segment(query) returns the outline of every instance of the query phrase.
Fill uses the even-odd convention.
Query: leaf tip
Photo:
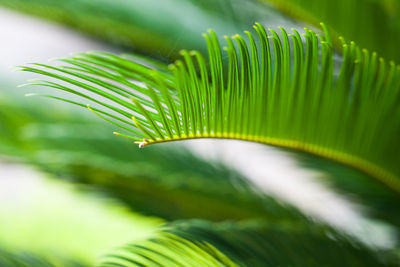
[[[143,148],[145,146],[149,144],[149,142],[145,139],[142,140],[144,141],[135,141],[134,143],[139,145],[139,148]]]

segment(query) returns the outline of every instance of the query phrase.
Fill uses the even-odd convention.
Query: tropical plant
[[[148,240],[127,245],[104,257],[101,266],[263,266],[289,265],[360,266],[394,265],[399,263],[397,245],[388,249],[371,247],[326,224],[314,221],[292,207],[278,203],[263,193],[244,177],[222,165],[211,164],[174,145],[152,150],[154,144],[201,138],[234,139],[275,146],[293,153],[306,167],[322,170],[330,174],[329,180],[339,191],[356,196],[370,211],[369,217],[392,226],[399,237],[400,167],[398,163],[400,146],[398,139],[400,135],[400,66],[337,36],[342,29],[346,37],[353,37],[364,46],[370,39],[339,20],[351,18],[321,13],[321,17],[331,24],[333,31],[321,23],[322,31],[305,29],[302,35],[299,30],[266,30],[262,24],[256,22],[253,32],[245,31],[246,38],[238,34],[231,37],[224,36],[225,45],[213,30],[204,35],[207,49],[180,51],[181,57],[171,64],[149,58],[127,54],[118,55],[102,52],[88,52],[61,59],[58,64],[28,64],[20,66],[20,70],[46,76],[47,80],[38,80],[25,84],[55,89],[70,95],[37,94],[86,108],[96,115],[120,129],[114,134],[133,140],[142,150],[134,149],[132,144],[112,137],[95,138],[99,131],[106,133],[108,127],[86,118],[70,117],[54,126],[66,135],[63,139],[52,138],[44,122],[54,120],[45,112],[39,112],[32,118],[30,110],[21,112],[26,119],[17,121],[13,117],[4,122],[4,129],[19,133],[20,139],[10,139],[8,134],[0,136],[3,143],[7,143],[5,154],[16,155],[50,173],[102,188],[106,193],[125,202],[133,209],[170,220],[182,219],[168,224]],[[352,1],[348,4],[292,0],[293,4],[281,1],[269,1],[280,10],[312,23],[319,19],[316,10],[332,5],[340,10],[363,5],[361,15],[374,18],[373,7],[398,6],[396,1],[388,1],[381,5],[373,1]],[[400,27],[385,27],[392,18],[384,16],[382,34],[387,38]],[[383,51],[389,46],[375,38],[370,47]],[[90,134],[84,139],[74,139],[78,129]],[[312,3],[306,13],[301,7],[305,2]],[[220,12],[216,9],[201,5],[208,12]],[[393,52],[387,50],[385,56],[395,60]],[[14,7],[24,7],[23,1],[15,1]],[[40,11],[41,2],[31,4]],[[97,25],[91,20],[85,20],[86,25]],[[236,19],[243,26],[249,21]]]

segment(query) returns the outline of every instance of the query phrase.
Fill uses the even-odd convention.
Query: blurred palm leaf
[[[73,260],[68,260],[59,258],[55,259],[45,259],[39,256],[35,255],[31,253],[22,252],[20,251],[16,253],[7,251],[3,249],[0,249],[0,266],[5,267],[54,267],[58,266],[73,267],[81,267],[88,266]]]
[[[211,223],[206,221],[193,220],[175,222],[166,226],[164,230],[149,240],[128,245],[105,258],[100,266],[188,266],[316,266],[389,266],[394,263],[389,253],[382,251],[378,254],[358,243],[350,240],[344,236],[327,228],[312,224],[302,225],[277,225],[261,221]]]
[[[273,21],[282,16],[265,5],[256,1],[222,0],[213,1],[207,0],[198,1],[186,0],[166,0],[162,1],[152,0],[143,1],[137,0],[100,0],[96,1],[78,0],[61,1],[53,0],[1,0],[0,5],[61,23],[70,26],[90,35],[115,44],[160,58],[178,58],[178,53],[183,47],[205,51],[206,48],[201,40],[201,33],[211,28],[226,34],[232,34],[250,27],[256,20],[267,19]]]

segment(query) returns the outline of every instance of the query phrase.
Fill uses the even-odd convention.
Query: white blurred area
[[[201,140],[187,142],[187,146],[204,158],[220,160],[231,166],[243,174],[266,193],[279,199],[292,204],[315,219],[327,222],[337,228],[358,238],[367,244],[384,248],[393,246],[395,242],[393,238],[394,234],[390,227],[373,222],[364,218],[361,209],[342,196],[334,192],[324,185],[318,177],[324,174],[301,167],[293,157],[288,153],[275,148],[254,143],[231,140]]]
[[[11,74],[10,71],[13,67],[29,62],[47,62],[49,59],[63,57],[75,52],[80,52],[88,50],[110,50],[105,46],[95,41],[85,37],[74,31],[60,25],[53,24],[33,17],[10,11],[0,7],[0,34],[1,38],[0,63],[0,75],[7,77],[18,79],[22,73]]]
[[[321,183],[317,182],[316,177],[321,174],[299,167],[295,160],[291,158],[285,153],[272,148],[261,147],[257,144],[234,141],[197,140],[183,143],[200,156],[209,159],[217,159],[229,164],[249,178],[267,193],[295,205],[312,216],[330,223],[361,238],[368,243],[384,247],[392,245],[391,232],[384,227],[370,223],[363,218],[360,211],[344,198],[329,190]],[[112,51],[112,49],[67,28],[15,13],[0,8],[0,34],[1,38],[0,61],[0,77],[7,77],[15,84],[24,82],[29,77],[18,72],[12,72],[10,67],[28,62],[46,62],[49,58],[64,57],[73,52],[92,50],[105,50]],[[16,176],[13,170],[3,163],[0,166],[1,185],[0,190],[0,199],[3,200],[6,192],[8,197],[23,197],[17,191],[35,188],[32,183],[40,184],[41,176],[28,169],[33,174],[27,180],[26,169],[23,177]],[[1,200],[0,205],[11,204]],[[22,97],[25,92],[20,92]]]

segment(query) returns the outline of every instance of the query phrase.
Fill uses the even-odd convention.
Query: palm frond
[[[273,29],[269,37],[263,26],[255,25],[259,41],[255,42],[255,36],[247,31],[250,47],[241,36],[226,37],[228,61],[226,65],[217,37],[212,31],[205,35],[209,52],[209,62],[197,51],[182,51],[183,59],[169,66],[169,70],[151,68],[123,57],[98,52],[82,54],[62,61],[67,62],[70,66],[53,66],[38,64],[22,66],[21,70],[28,71],[54,78],[59,82],[39,81],[32,84],[50,87],[77,95],[92,102],[91,111],[130,132],[122,135],[137,141],[141,147],[151,144],[176,140],[199,138],[230,138],[252,141],[304,151],[341,162],[366,172],[395,190],[400,191],[400,167],[398,163],[400,120],[399,96],[400,88],[400,67],[358,47],[352,42],[343,42],[343,59],[339,74],[335,77],[332,44],[327,31],[324,38],[307,29],[304,36],[305,46],[299,33],[295,30],[289,35],[281,28],[281,38]],[[71,102],[84,107],[81,102]]]
[[[168,225],[159,233],[151,239],[131,244],[105,257],[100,266],[147,266],[151,265],[164,266],[294,266],[381,266],[390,265],[391,261],[389,254],[383,251],[380,255],[358,243],[350,240],[345,236],[326,228],[315,225],[310,225],[302,227],[295,227],[271,224],[264,221],[230,222],[214,223],[198,220],[188,220],[186,221],[178,221]]]

